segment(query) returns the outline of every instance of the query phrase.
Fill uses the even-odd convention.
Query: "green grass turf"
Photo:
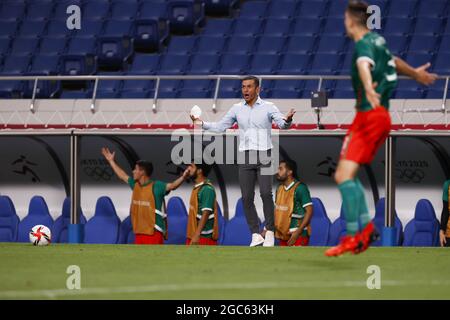
[[[450,259],[450,250],[443,248],[372,248],[358,256],[348,255],[337,258],[324,257],[324,248],[298,248],[199,247],[173,246],[101,245],[61,245],[53,244],[47,247],[35,247],[30,244],[0,244],[0,299],[448,299],[450,295],[450,283],[448,274]],[[66,272],[68,265],[78,265],[81,269],[81,290],[67,290],[66,281],[69,276]],[[381,269],[381,290],[369,290],[366,285],[369,265],[378,265]]]

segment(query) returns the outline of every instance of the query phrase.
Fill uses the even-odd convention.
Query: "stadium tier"
[[[346,0],[297,0],[249,1],[223,0],[213,1],[187,0],[183,1],[139,0],[81,0],[67,1],[45,0],[2,0],[0,4],[0,75],[191,75],[242,74],[287,75],[348,75],[353,44],[345,35],[343,16]],[[383,19],[379,32],[386,38],[389,47],[394,54],[407,59],[413,65],[430,62],[434,71],[440,74],[450,74],[450,6],[446,0],[378,0],[371,2],[380,6]],[[155,90],[155,81],[112,80],[99,82],[96,98],[153,98]],[[162,81],[158,89],[158,98],[212,98],[215,92],[215,83],[211,80],[186,80],[182,81]],[[80,82],[68,84],[59,82],[40,81],[37,85],[36,98],[89,98],[93,96],[94,82]],[[311,91],[307,83],[295,81],[273,81],[263,83],[265,98],[309,98]],[[427,88],[408,81],[399,87],[392,97],[400,99],[442,98],[442,87]],[[33,81],[0,81],[0,98],[30,98],[33,93]],[[334,81],[326,87],[330,98],[354,98],[349,85]],[[81,29],[69,29],[66,24],[69,16],[66,9],[70,5],[78,5],[81,10]],[[218,98],[239,98],[240,92],[233,89],[240,84],[230,82],[222,85],[218,93]]]

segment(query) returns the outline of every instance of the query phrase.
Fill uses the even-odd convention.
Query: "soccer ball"
[[[48,227],[47,227],[43,225],[35,225],[30,231],[29,236],[30,242],[34,244],[32,245],[42,246],[49,245],[51,242],[51,232]]]

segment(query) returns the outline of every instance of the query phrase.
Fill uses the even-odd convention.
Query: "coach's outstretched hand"
[[[295,108],[294,110],[293,108],[289,110],[285,117],[285,121],[287,122],[291,122],[295,113],[296,113]]]
[[[192,120],[194,125],[202,125],[203,123],[203,121],[201,119],[196,117],[192,115],[190,115],[191,120]]]
[[[427,86],[433,84],[436,80],[438,76],[437,74],[428,72],[427,69],[431,66],[430,62],[416,68],[415,69],[416,75],[415,80],[419,83]]]
[[[108,148],[103,147],[101,151],[103,155],[108,162],[113,161],[114,161],[115,157],[115,152],[111,152]]]

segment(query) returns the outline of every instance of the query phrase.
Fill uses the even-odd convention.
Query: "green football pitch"
[[[0,299],[202,299],[448,299],[450,295],[449,269],[450,263],[450,250],[443,248],[372,248],[360,255],[348,255],[337,258],[324,257],[324,248],[312,247],[304,248],[218,247],[154,246],[119,245],[61,245],[53,244],[47,247],[35,247],[30,244],[0,244]],[[69,290],[66,285],[67,281],[73,283],[74,274],[67,274],[67,268],[73,264],[80,268],[81,290]],[[372,273],[368,273],[368,267],[374,265],[380,268],[380,289],[368,289],[367,282],[375,284]]]

